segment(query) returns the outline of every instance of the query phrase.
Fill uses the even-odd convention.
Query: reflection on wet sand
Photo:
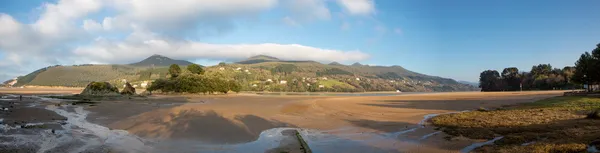
[[[537,99],[559,95],[559,92],[524,92],[522,93],[467,93],[366,97],[317,97],[295,96],[195,96],[184,97],[180,96],[155,96],[143,101],[123,101],[98,103],[93,106],[78,106],[48,107],[52,111],[69,119],[64,127],[72,128],[56,135],[39,134],[30,140],[52,140],[57,144],[45,144],[46,150],[95,150],[109,148],[123,151],[162,152],[238,152],[242,151],[257,152],[279,152],[283,150],[291,152],[298,151],[294,139],[288,130],[298,130],[314,152],[439,152],[458,151],[478,141],[474,140],[447,141],[443,139],[444,134],[427,125],[426,119],[434,114],[448,113],[485,107],[499,107],[503,105],[533,101]],[[121,147],[122,143],[135,144],[136,148]]]

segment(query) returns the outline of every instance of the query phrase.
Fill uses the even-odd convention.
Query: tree
[[[239,93],[241,89],[241,87],[239,83],[233,80],[229,80],[228,82],[229,90],[233,91],[234,92]]]
[[[512,91],[516,91],[520,90],[521,82],[521,76],[520,76],[518,68],[514,67],[508,67],[510,68],[506,68],[503,70],[501,75],[505,85],[503,88],[506,90]]]
[[[169,73],[173,79],[174,78],[175,78],[179,76],[181,72],[181,67],[180,69],[179,65],[175,64],[172,64],[169,68]]]
[[[200,74],[198,75],[204,74],[205,71],[204,70],[200,65],[194,64],[189,65],[187,66],[187,70],[194,74]]]
[[[221,62],[217,64],[220,66],[225,66],[227,64],[225,62]]]
[[[575,71],[571,80],[574,82],[578,83],[585,84],[589,82],[592,82],[592,77],[593,79],[592,73],[589,72],[593,70],[593,66],[595,61],[590,53],[586,52],[584,52],[576,62],[575,65]]]
[[[480,75],[480,88],[482,88],[482,91],[501,91],[500,84],[501,86],[501,81],[499,73],[495,70],[485,70],[487,71],[483,71]]]

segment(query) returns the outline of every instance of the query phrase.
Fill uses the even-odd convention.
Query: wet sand
[[[457,112],[476,109],[480,107],[493,108],[520,103],[531,102],[545,98],[562,95],[563,91],[547,91],[543,92],[512,92],[492,93],[466,92],[389,96],[353,97],[270,96],[261,96],[245,94],[233,95],[201,96],[167,96],[155,95],[143,100],[102,102],[83,108],[91,112],[86,118],[89,122],[115,129],[120,129],[149,140],[161,140],[155,147],[183,149],[197,142],[219,145],[234,144],[262,146],[262,138],[277,128],[298,128],[314,152],[456,152],[473,143],[480,141],[457,138],[450,141],[444,139],[446,135],[427,125],[424,119],[426,115]],[[191,153],[199,148],[189,148]],[[275,147],[282,146],[287,144],[274,144]]]
[[[397,151],[402,152],[437,152],[458,151],[476,141],[472,140],[456,141],[445,141],[443,133],[436,133],[425,139],[421,140],[422,136],[437,132],[431,127],[420,127],[425,115],[456,112],[476,109],[481,107],[494,108],[518,103],[531,102],[541,99],[561,95],[562,91],[549,91],[547,92],[514,92],[492,93],[466,92],[392,96],[358,97],[319,97],[297,96],[262,96],[240,95],[216,96],[187,96],[184,104],[178,104],[171,107],[155,109],[133,116],[127,115],[107,125],[112,128],[123,129],[143,137],[176,140],[197,140],[210,143],[225,144],[249,142],[257,139],[261,131],[279,127],[292,127],[324,131],[351,141],[363,139],[378,139],[371,142],[362,142],[365,148],[382,148],[381,152]],[[404,130],[413,130],[399,135],[397,139],[385,140],[379,140],[376,135],[403,131]],[[122,110],[117,110],[116,106],[104,111],[125,111],[124,106]],[[353,136],[358,133],[365,136]],[[93,108],[89,110],[102,112]],[[394,142],[399,139],[404,141]]]

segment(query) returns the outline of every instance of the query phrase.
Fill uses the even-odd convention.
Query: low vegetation
[[[177,65],[172,65],[169,70],[171,77],[167,79],[159,79],[155,80],[147,90],[151,92],[154,91],[159,91],[165,93],[202,93],[206,94],[221,93],[227,93],[230,91],[236,92],[240,92],[241,88],[238,82],[234,80],[226,80],[216,76],[212,76],[202,75],[203,70],[199,67],[193,68],[199,70],[192,71],[195,73],[185,73],[181,74],[181,70]]]
[[[90,82],[86,87],[81,93],[81,95],[118,95],[119,93],[119,92],[118,88],[115,87],[110,84],[111,83],[105,82]]]
[[[496,110],[476,111],[453,114],[440,115],[432,119],[432,123],[436,126],[440,127],[446,133],[455,136],[462,136],[474,139],[490,139],[500,136],[504,136],[504,138],[496,141],[494,145],[482,147],[476,151],[483,152],[585,152],[586,146],[595,140],[600,139],[600,120],[590,119],[589,114],[593,114],[597,115],[597,109],[600,108],[600,98],[569,96],[556,97],[525,104]]]

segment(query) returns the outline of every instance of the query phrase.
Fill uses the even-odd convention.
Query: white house
[[[328,78],[326,77],[322,77],[322,80],[328,80]]]
[[[357,81],[360,81],[360,78],[356,78]]]
[[[257,87],[257,84],[253,84],[252,87]]]
[[[324,88],[324,85],[319,85],[319,88]]]
[[[220,67],[219,70],[225,70],[225,68],[224,67]]]
[[[134,88],[137,88],[139,86],[137,85],[133,85]]]
[[[287,81],[286,80],[282,80],[278,83],[283,84],[287,84]]]
[[[127,80],[126,79],[122,79],[123,84],[124,83],[127,83]]]
[[[250,70],[245,69],[247,70],[245,70],[243,71],[248,73],[249,71]]]
[[[266,82],[273,82],[272,79],[267,79]]]
[[[234,70],[240,71],[242,68],[239,67]]]

